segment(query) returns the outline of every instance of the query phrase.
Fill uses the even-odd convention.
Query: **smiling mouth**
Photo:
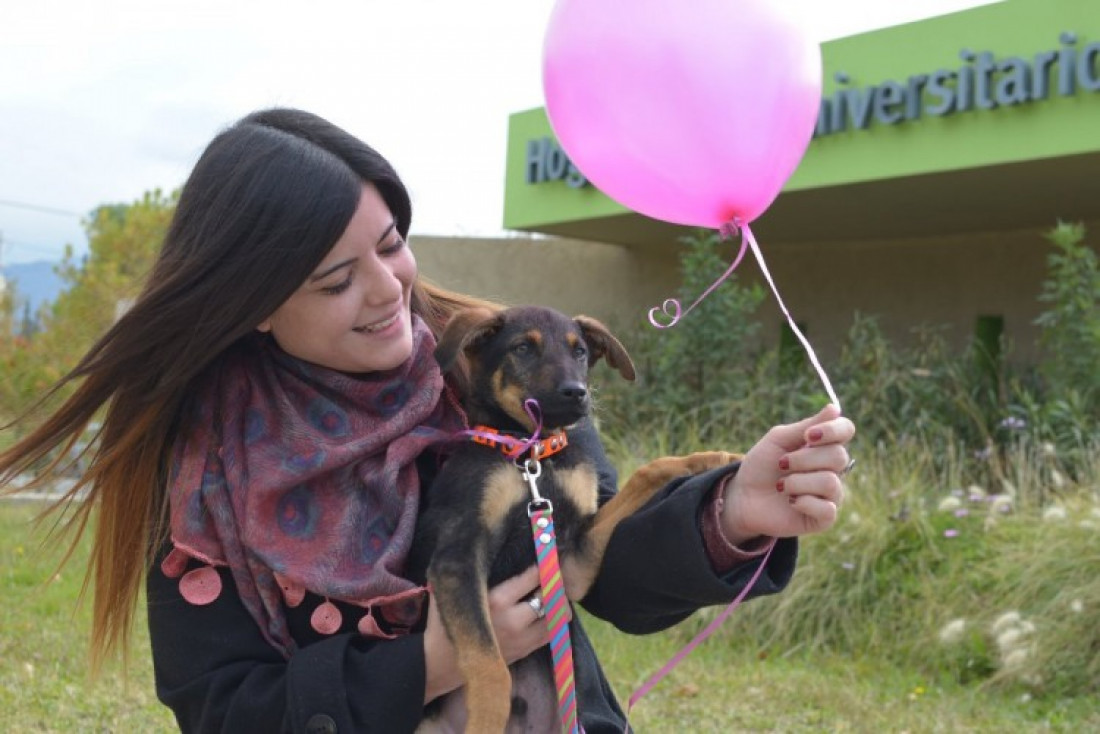
[[[360,333],[373,333],[384,330],[396,322],[401,314],[395,314],[385,320],[359,327],[354,327],[353,330]]]

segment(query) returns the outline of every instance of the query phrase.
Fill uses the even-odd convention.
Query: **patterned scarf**
[[[166,574],[180,578],[180,590],[190,603],[207,604],[219,595],[221,583],[214,566],[228,566],[245,605],[270,643],[287,656],[294,648],[283,605],[298,606],[307,590],[327,599],[313,612],[312,627],[323,633],[334,633],[341,625],[340,612],[331,600],[349,602],[367,610],[358,627],[362,633],[384,635],[370,612],[374,609],[394,630],[410,627],[419,616],[424,590],[402,576],[419,509],[420,487],[415,459],[428,447],[464,428],[464,417],[451,398],[432,354],[436,342],[425,324],[415,316],[413,356],[397,369],[354,377],[299,360],[281,351],[267,338],[257,338],[250,348],[234,350],[199,392],[192,430],[177,445],[169,484],[173,549],[161,567]],[[192,557],[209,566],[182,573]]]

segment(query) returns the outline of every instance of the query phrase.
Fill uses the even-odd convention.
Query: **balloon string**
[[[741,244],[738,254],[728,269],[697,298],[686,310],[682,310],[680,302],[673,298],[666,299],[661,306],[651,308],[648,313],[649,322],[656,328],[670,328],[676,324],[716,288],[728,278],[739,265],[747,248],[751,248],[755,258],[776,300],[790,327],[804,348],[830,399],[839,409],[842,405],[831,384],[812,347],[795,322],[780,295],[750,227],[746,224],[741,224],[738,219],[721,225],[719,231],[723,239],[728,239],[741,232]],[[670,319],[667,323],[661,324],[655,316],[658,311]]]
[[[685,646],[657,671],[650,676],[629,698],[626,713],[627,719],[635,704],[646,695],[688,655],[718,629],[742,602],[752,589],[767,565],[776,542],[773,537],[766,547],[766,551],[748,582],[729,605]],[[624,734],[630,730],[628,724],[624,728]]]
[[[666,299],[660,307],[654,307],[649,310],[648,317],[651,324],[657,328],[670,328],[680,321],[682,317],[691,311],[705,298],[731,275],[740,263],[746,252],[747,247],[745,238],[742,238],[741,245],[737,255],[728,269],[697,298],[686,310],[681,311],[681,304],[677,299],[673,298]],[[721,230],[723,238],[727,239],[736,234],[736,224],[728,223]],[[663,324],[656,319],[655,314],[658,310],[671,320]]]
[[[809,342],[798,327],[784,303],[765,263],[763,256],[750,227],[746,224],[741,226],[743,242],[747,241],[768,284],[790,327],[801,343],[824,386],[831,401],[840,409],[841,403],[834,390],[829,379]]]

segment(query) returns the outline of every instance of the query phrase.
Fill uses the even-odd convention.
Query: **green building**
[[[1095,0],[1007,0],[994,4],[823,43],[823,98],[817,128],[804,159],[774,204],[752,226],[784,301],[817,349],[827,354],[838,346],[857,312],[876,316],[890,338],[905,344],[919,328],[944,326],[951,342],[962,347],[977,332],[989,339],[1003,333],[1018,360],[1034,359],[1038,295],[1050,246],[1043,235],[1060,220],[1085,223],[1093,247],[1100,239],[1100,3]],[[586,183],[556,142],[543,109],[512,114],[509,126],[504,217],[505,228],[627,249],[634,262],[626,306],[642,314],[676,291],[678,239],[688,230],[628,211]],[[785,322],[775,301],[769,298],[760,313],[775,340]],[[743,280],[761,277],[750,257],[737,272]]]

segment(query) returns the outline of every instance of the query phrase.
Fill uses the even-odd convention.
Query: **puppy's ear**
[[[596,361],[602,357],[628,381],[633,381],[636,375],[634,365],[624,346],[618,341],[602,323],[595,319],[587,316],[579,315],[574,320],[580,327],[590,351],[589,366],[593,365]]]
[[[500,315],[486,308],[474,308],[456,312],[447,323],[434,351],[434,356],[444,374],[452,369],[461,354],[468,350],[476,348],[477,344],[500,329],[502,322]]]

